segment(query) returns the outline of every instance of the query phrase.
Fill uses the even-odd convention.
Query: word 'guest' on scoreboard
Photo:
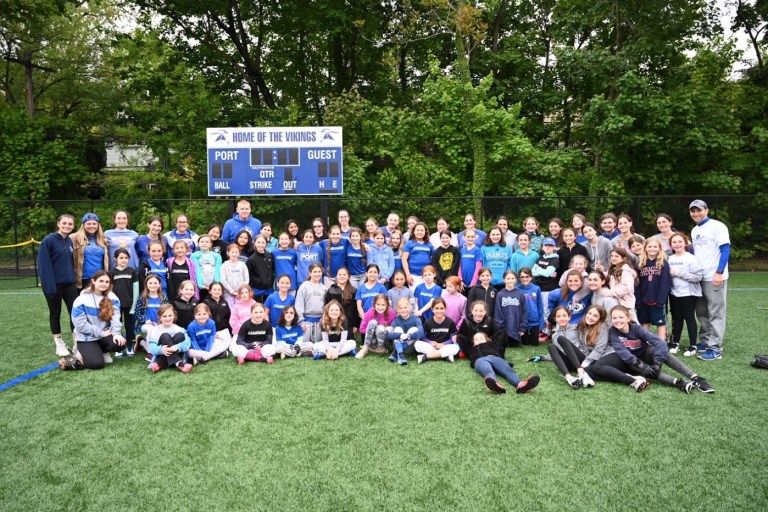
[[[343,195],[343,159],[342,154],[343,138],[342,127],[272,127],[266,128],[249,127],[245,128],[207,128],[208,175],[208,196],[289,195]]]

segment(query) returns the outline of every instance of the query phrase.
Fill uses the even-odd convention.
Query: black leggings
[[[129,346],[133,346],[135,333],[133,328],[134,322],[134,316],[130,313],[131,307],[129,306],[120,308],[122,324],[126,334],[125,335],[126,341],[132,345]]]
[[[161,368],[166,368],[170,366],[177,366],[185,361],[186,353],[182,352],[174,352],[167,356],[161,354],[155,357],[155,361],[159,364]],[[163,333],[158,340],[158,344],[162,346],[173,346],[178,344],[184,342],[185,338],[183,333],[178,333],[172,336],[167,333]]]
[[[564,336],[558,336],[557,340],[547,347],[552,360],[563,375],[577,370],[586,357],[579,349],[575,348],[571,342]]]
[[[672,341],[676,343],[680,342],[684,322],[686,323],[690,345],[696,345],[697,341],[697,328],[695,311],[698,298],[694,296],[676,297],[670,294],[669,298],[672,321]]]
[[[107,336],[99,339],[87,342],[82,341],[78,341],[77,346],[77,350],[82,359],[85,368],[95,370],[103,368],[105,364],[103,354],[108,352],[117,351],[121,349],[114,341],[112,336]]]
[[[523,345],[538,346],[540,341],[538,340],[540,329],[537,325],[527,330],[522,337],[521,341]]]
[[[633,376],[638,372],[626,363],[616,353],[612,353],[605,356],[589,367],[600,380],[605,380],[623,383],[629,385],[633,383],[635,379]],[[643,349],[634,353],[634,355],[644,362],[650,365],[654,364],[652,350]],[[670,385],[674,385],[677,379],[661,372],[655,380]]]
[[[73,304],[78,295],[78,291],[74,283],[66,285],[56,285],[56,295],[50,297],[46,295],[46,299],[49,311],[49,323],[52,334],[62,334],[60,321],[61,311],[61,302],[63,300],[70,315],[70,330],[74,332],[74,326],[71,320],[71,317]]]

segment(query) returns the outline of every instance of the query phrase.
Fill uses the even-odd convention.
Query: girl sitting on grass
[[[583,318],[576,327],[569,323],[570,313],[566,308],[559,306],[555,313],[555,320],[558,326],[558,332],[564,332],[553,338],[553,343],[548,348],[550,356],[568,383],[575,390],[581,386],[586,387],[594,386],[595,382],[589,372],[590,365],[598,360],[603,356],[613,352],[612,348],[608,343],[608,331],[609,327],[605,321],[607,312],[600,306],[592,305],[587,310]],[[570,372],[578,372],[575,378]]]
[[[314,344],[313,348],[315,353],[313,359],[316,360],[323,358],[330,360],[335,360],[344,355],[356,356],[355,348],[356,344],[354,338],[348,337],[348,328],[342,306],[338,301],[333,300],[324,306],[321,322],[321,341]]]
[[[407,299],[403,298],[398,301],[396,307],[398,315],[392,323],[392,331],[388,332],[387,339],[394,343],[394,349],[388,359],[393,362],[397,361],[398,365],[407,365],[407,360],[404,354],[414,352],[413,344],[418,340],[423,339],[424,333],[421,321],[412,311],[411,305]]]
[[[378,354],[385,354],[387,350],[387,334],[392,331],[392,324],[396,317],[396,315],[390,306],[390,301],[388,296],[382,293],[376,296],[374,300],[373,306],[363,317],[361,324],[360,330],[364,338],[364,343],[360,350],[355,357],[360,360],[365,357],[369,351]]]
[[[153,372],[157,372],[165,368],[174,367],[184,373],[189,373],[193,367],[187,360],[187,352],[192,344],[185,330],[175,323],[176,319],[176,312],[171,304],[164,304],[158,309],[159,323],[153,328],[148,337],[150,352],[154,357],[148,368]]]
[[[424,334],[423,341],[418,341],[414,342],[414,348],[419,354],[416,361],[420,364],[428,360],[442,359],[452,363],[454,362],[454,358],[459,352],[459,347],[456,343],[456,336],[457,330],[456,325],[453,320],[446,315],[447,304],[443,298],[438,298],[433,300],[432,307],[433,316],[424,322]]]
[[[233,354],[237,359],[238,364],[242,365],[247,361],[252,361],[257,362],[264,361],[269,364],[273,363],[273,356],[276,352],[275,347],[272,343],[272,338],[273,332],[272,327],[266,318],[266,314],[263,304],[256,302],[251,306],[251,318],[243,323],[238,332],[236,341],[231,348]]]
[[[298,321],[298,316],[294,306],[288,305],[282,309],[278,320],[274,329],[273,340],[277,353],[280,353],[280,358],[290,357],[311,356],[313,355],[312,343],[305,343],[303,339],[303,332]]]
[[[219,356],[228,350],[231,340],[230,338],[217,337],[216,323],[211,317],[211,312],[208,306],[203,303],[199,303],[194,310],[194,321],[190,323],[186,329],[191,342],[191,346],[189,350],[189,355],[192,359],[194,365],[203,364],[210,360]]]

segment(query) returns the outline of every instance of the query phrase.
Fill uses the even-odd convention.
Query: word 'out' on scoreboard
[[[248,127],[244,128],[207,128],[208,170],[208,196],[289,195],[339,195],[343,193],[343,163],[342,152],[343,140],[341,127]]]

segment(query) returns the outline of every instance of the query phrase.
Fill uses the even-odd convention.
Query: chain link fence
[[[551,218],[560,218],[567,227],[575,213],[581,213],[595,224],[604,212],[627,213],[633,218],[635,230],[642,235],[656,234],[655,219],[659,212],[672,216],[676,230],[689,233],[693,225],[688,213],[688,205],[695,197],[681,196],[642,196],[498,197],[490,196],[482,198],[480,211],[473,211],[473,199],[469,197],[395,197],[391,198],[303,197],[249,197],[254,215],[264,222],[272,222],[275,235],[281,231],[287,220],[294,219],[302,229],[310,227],[313,218],[320,217],[328,224],[335,224],[339,209],[349,210],[353,225],[362,226],[369,217],[383,224],[391,211],[399,214],[404,227],[406,217],[413,215],[424,221],[434,230],[437,217],[442,216],[447,218],[453,231],[462,231],[464,214],[471,212],[476,216],[479,228],[488,230],[502,214],[508,218],[512,231],[519,232],[524,219],[529,216],[536,216],[544,232]],[[55,229],[56,218],[63,213],[72,213],[76,218],[78,228],[80,217],[87,212],[94,212],[101,218],[104,229],[110,229],[113,211],[124,210],[130,213],[130,227],[144,235],[148,218],[156,214],[164,219],[166,231],[173,228],[176,215],[183,213],[189,217],[192,229],[198,233],[206,232],[211,224],[222,224],[233,215],[236,199],[197,199],[41,201],[0,201],[0,277],[27,277],[36,275],[35,260],[36,244],[19,245],[33,239],[40,240]],[[768,195],[748,196],[703,196],[710,208],[710,216],[722,221],[729,227],[732,241],[732,268],[740,270],[768,270],[768,244],[765,235],[767,229]]]

